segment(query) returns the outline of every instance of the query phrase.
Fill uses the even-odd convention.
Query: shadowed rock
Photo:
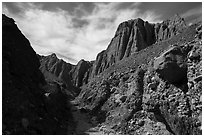
[[[165,79],[166,80],[171,83],[176,83],[184,81],[187,79],[187,65],[185,61],[185,54],[183,53],[181,48],[177,46],[175,46],[173,47],[164,53],[159,57],[155,59],[154,64],[154,68],[161,78]]]
[[[29,41],[25,37],[18,28],[13,19],[9,18],[2,14],[2,123],[3,127],[2,134],[11,134],[13,135],[20,134],[72,134],[74,131],[74,123],[72,119],[72,116],[67,105],[67,96],[60,91],[59,85],[55,88],[49,87],[45,80],[43,75],[39,69],[40,63],[38,58],[35,52],[30,45]],[[53,70],[58,74],[58,71]],[[69,124],[72,125],[70,128]]]

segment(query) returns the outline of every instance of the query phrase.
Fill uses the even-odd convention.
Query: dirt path
[[[89,118],[87,114],[86,113],[82,113],[78,108],[76,105],[75,107],[73,103],[72,108],[72,114],[74,118],[74,119],[77,123],[76,131],[78,135],[101,135],[105,134],[101,131],[100,132],[98,127],[94,127],[92,123],[91,123]]]

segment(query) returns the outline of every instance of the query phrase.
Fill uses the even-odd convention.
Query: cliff
[[[147,47],[155,43],[156,42],[162,41],[172,37],[173,36],[179,34],[186,26],[184,19],[182,18],[177,14],[176,15],[168,20],[164,21],[161,23],[154,24],[150,23],[139,18],[137,19],[126,21],[120,24],[117,29],[115,35],[112,39],[106,50],[103,51],[98,54],[95,62],[93,66],[92,77],[100,73],[112,65],[126,57],[128,57],[134,53],[146,48]]]

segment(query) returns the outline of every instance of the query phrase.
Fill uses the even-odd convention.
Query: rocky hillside
[[[158,42],[116,63],[91,80],[87,85],[82,86],[82,89],[79,95],[74,101],[82,108],[92,116],[92,120],[104,134],[185,134],[201,134],[201,100],[201,93],[202,95],[201,82],[202,77],[201,72],[202,53],[201,52],[202,42],[201,37],[202,33],[200,24],[195,24],[183,30],[178,34],[164,41]]]
[[[42,134],[73,134],[75,130],[73,118],[70,110],[67,96],[63,92],[64,89],[58,83],[54,82],[49,82],[45,81],[44,77],[39,69],[40,63],[37,56],[35,52],[30,45],[29,41],[25,37],[18,28],[13,19],[9,18],[2,14],[2,134]]]

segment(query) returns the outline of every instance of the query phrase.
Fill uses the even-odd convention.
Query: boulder
[[[158,85],[158,83],[154,82],[148,84],[148,88],[152,89],[153,91],[156,90],[156,89]]]
[[[120,97],[120,101],[123,102],[125,102],[127,97],[127,96],[124,95]]]
[[[185,61],[185,56],[182,50],[179,46],[174,46],[157,58],[155,59],[154,64],[154,68],[161,78],[168,81],[170,83],[178,83],[183,81],[187,79],[187,65]]]
[[[189,50],[188,57],[190,60],[190,61],[197,62],[195,61],[200,61],[202,57],[202,49],[199,45],[195,44],[194,44],[192,49],[191,50],[190,52]]]
[[[202,75],[200,75],[196,77],[192,80],[196,82],[202,81]]]

